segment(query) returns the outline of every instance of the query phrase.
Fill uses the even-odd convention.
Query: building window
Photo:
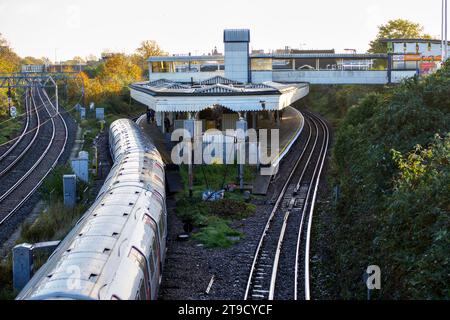
[[[268,58],[253,58],[255,59],[251,59],[251,70],[254,71],[271,71],[272,69],[272,59]]]

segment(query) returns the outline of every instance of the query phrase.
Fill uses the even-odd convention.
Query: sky
[[[251,48],[270,50],[287,46],[306,49],[335,49],[339,52],[345,49],[356,49],[359,53],[368,50],[368,44],[377,34],[377,26],[386,22],[390,19],[403,18],[422,23],[426,32],[439,39],[441,27],[441,0],[342,0],[336,1],[326,0],[169,0],[18,0],[0,0],[0,31],[20,56],[48,57],[52,60],[67,60],[77,56],[85,57],[91,54],[98,56],[104,51],[132,53],[143,40],[154,40],[166,51],[172,54],[201,54],[210,52],[216,46],[223,53],[223,28],[247,28],[251,30]]]

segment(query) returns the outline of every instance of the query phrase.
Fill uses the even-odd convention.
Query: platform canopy
[[[221,76],[217,76],[198,83],[188,83],[176,82],[163,79],[150,82],[137,83],[130,85],[131,95],[133,99],[148,106],[156,112],[199,112],[208,108],[219,106],[229,109],[236,112],[254,111],[273,110],[271,111],[281,110],[291,105],[305,96],[309,93],[309,84],[291,84],[287,85],[273,82],[267,82],[260,84],[245,84],[225,78]]]

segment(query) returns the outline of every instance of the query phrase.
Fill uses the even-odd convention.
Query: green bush
[[[381,93],[385,92],[386,86],[372,85],[311,85],[309,94],[305,99],[300,101],[300,103],[306,104],[311,110],[323,115],[333,126],[337,127],[345,116],[351,107],[358,104],[360,100],[370,93]]]
[[[220,217],[226,218],[241,219],[249,216],[255,212],[256,208],[254,205],[245,203],[246,202],[230,199],[224,199],[219,201],[209,203],[208,206],[211,213],[216,215]]]
[[[208,225],[200,230],[201,231],[194,235],[194,238],[209,248],[227,248],[238,242],[240,240],[236,240],[243,237],[242,233],[236,231],[231,228],[226,220],[221,219],[217,217],[212,216],[208,218]]]
[[[203,201],[199,198],[195,198],[191,199],[187,197],[183,197],[177,201],[176,212],[179,218],[185,223],[189,223],[199,229],[194,236],[195,239],[208,247],[228,247],[237,242],[236,238],[240,239],[243,235],[230,227],[230,220],[235,219],[243,219],[253,214],[257,208],[254,205],[245,203],[241,200],[225,199],[214,202],[207,202]]]
[[[448,173],[448,150],[435,140],[435,134],[445,136],[450,130],[450,74],[448,65],[444,69],[421,80],[412,78],[382,94],[370,94],[349,110],[337,132],[333,152],[332,169],[335,183],[341,186],[341,195],[334,218],[335,257],[339,296],[345,298],[366,298],[366,288],[360,279],[368,265],[378,264],[383,273],[382,290],[378,293],[380,298],[423,299],[443,299],[449,297],[449,283],[450,265],[448,261],[449,178]],[[401,155],[407,154],[416,149],[405,162]],[[424,150],[433,155],[429,157],[420,153]],[[413,184],[408,176],[414,176]],[[424,149],[416,148],[420,144]],[[425,172],[422,176],[420,170]]]

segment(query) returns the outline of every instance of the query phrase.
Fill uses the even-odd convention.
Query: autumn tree
[[[111,86],[112,90],[118,92],[120,88],[126,87],[130,84],[137,81],[141,80],[141,71],[138,65],[137,65],[127,56],[123,54],[112,54],[100,67],[100,71],[98,75],[98,79],[103,85],[107,86]]]
[[[370,49],[367,51],[370,53],[387,53],[387,47],[386,43],[382,43],[381,40],[384,39],[409,38],[411,39],[416,38],[430,39],[432,37],[429,35],[424,33],[424,27],[417,23],[412,22],[408,20],[402,19],[398,19],[394,20],[389,20],[386,24],[379,26],[379,30],[377,35],[375,39],[370,42]]]
[[[13,51],[8,42],[0,32],[0,73],[8,73],[15,72],[19,71],[20,67],[20,59],[18,55]],[[8,101],[6,93],[8,89],[0,89],[0,117],[5,116],[7,112],[8,105]]]
[[[132,56],[132,58],[136,64],[142,68],[144,74],[148,71],[148,65],[147,61],[149,57],[153,56],[157,56],[166,55],[166,54],[159,46],[154,40],[146,40],[141,42],[140,47],[136,49],[136,54]]]
[[[145,60],[152,56],[157,56],[162,55],[165,53],[164,52],[155,41],[151,40],[144,40],[146,41],[142,41],[140,47],[136,49],[136,52]]]
[[[13,51],[8,42],[3,36],[0,32],[0,72],[2,73],[6,73],[15,72],[19,70],[20,66],[20,59],[18,55]]]
[[[28,56],[21,59],[21,64],[24,65],[41,65],[45,64],[45,61],[42,59],[37,58],[29,56]]]

